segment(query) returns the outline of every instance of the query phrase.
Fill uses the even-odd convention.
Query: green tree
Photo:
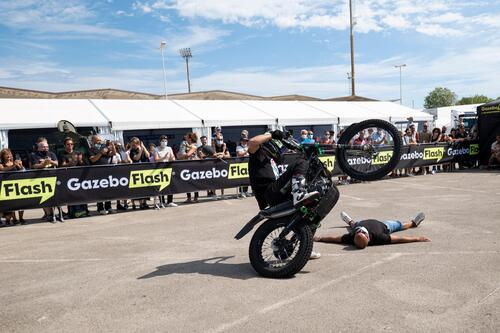
[[[434,108],[448,106],[455,105],[457,99],[457,95],[453,92],[447,88],[437,87],[432,91],[425,97],[424,108]]]
[[[460,99],[457,103],[457,105],[476,104],[478,104],[487,103],[493,100],[493,99],[483,95],[477,95],[476,93],[476,95],[469,97],[464,97]]]

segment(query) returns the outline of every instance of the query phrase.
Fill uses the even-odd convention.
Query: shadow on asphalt
[[[138,278],[139,279],[145,279],[176,274],[189,274],[196,273],[230,278],[235,279],[245,280],[258,277],[252,268],[249,263],[243,263],[237,264],[227,263],[223,262],[235,256],[222,256],[220,257],[213,257],[211,258],[180,263],[169,264],[157,267],[156,270]]]

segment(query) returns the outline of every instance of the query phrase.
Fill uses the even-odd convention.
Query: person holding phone
[[[0,172],[15,171],[20,171],[25,169],[19,156],[20,155],[16,155],[16,159],[13,158],[13,153],[7,148],[0,151]],[[16,221],[16,215],[14,211],[9,211],[2,214],[6,221],[3,226],[14,225]],[[24,211],[18,211],[20,224],[25,224],[26,222],[23,217],[24,215]]]

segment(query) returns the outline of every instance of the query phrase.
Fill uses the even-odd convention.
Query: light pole
[[[348,92],[351,93],[351,88],[352,78],[350,72],[345,73],[347,74],[348,86]]]
[[[398,68],[399,68],[400,87],[400,104],[402,104],[402,67],[406,67],[406,64],[402,64],[400,65],[396,65],[393,67]]]
[[[191,93],[190,77],[189,70],[189,58],[193,57],[192,56],[191,49],[189,48],[183,48],[179,50],[181,56],[185,59],[186,63],[187,82],[188,84],[188,93]]]
[[[351,59],[351,95],[355,97],[355,79],[354,60],[354,43],[353,26],[357,23],[353,22],[352,7],[352,0],[349,0],[350,23],[350,39]]]
[[[162,59],[162,65],[163,71],[164,85],[165,99],[168,99],[167,94],[166,76],[165,63],[164,54],[164,50],[166,47],[166,43],[167,42],[163,41],[160,43],[160,47]]]

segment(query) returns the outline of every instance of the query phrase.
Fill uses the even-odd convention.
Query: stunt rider
[[[302,201],[319,196],[318,191],[308,192],[306,188],[306,182],[305,177],[308,167],[308,161],[301,155],[289,162],[286,171],[280,175],[278,165],[282,164],[282,154],[287,150],[281,141],[284,137],[284,133],[278,129],[270,133],[261,134],[250,139],[248,143],[249,161],[249,174],[251,186],[260,209],[264,209],[268,206],[273,206],[291,199],[292,196],[294,206],[298,206]],[[321,254],[313,252],[311,255],[311,259],[319,258]]]

